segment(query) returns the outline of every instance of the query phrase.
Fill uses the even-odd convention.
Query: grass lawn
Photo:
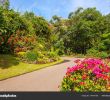
[[[30,64],[19,62],[19,60],[17,58],[10,55],[0,55],[0,80],[6,79],[12,77],[20,75],[26,73],[30,72],[43,68],[48,67],[55,64],[62,62],[64,60],[61,60],[54,62],[46,64]]]

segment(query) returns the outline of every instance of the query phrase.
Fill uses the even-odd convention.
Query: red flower
[[[78,83],[81,85],[82,85],[86,84],[83,82]]]
[[[103,78],[104,80],[108,80],[110,78],[106,75],[104,75]]]
[[[88,77],[87,76],[85,73],[82,77],[83,81],[84,80]]]
[[[72,75],[68,72],[67,71],[66,76],[70,76]]]
[[[75,79],[77,78],[73,78],[73,81],[77,80]]]

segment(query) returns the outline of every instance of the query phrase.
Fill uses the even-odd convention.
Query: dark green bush
[[[13,53],[12,49],[14,48],[11,48],[11,46],[7,44],[5,45],[0,45],[0,53],[3,54],[8,54]]]
[[[26,51],[25,59],[30,62],[37,61],[38,57],[38,54],[34,52],[30,51],[28,51],[27,53]]]
[[[102,42],[102,44],[101,42],[98,46],[99,50],[104,51],[108,50],[107,49],[106,45]]]

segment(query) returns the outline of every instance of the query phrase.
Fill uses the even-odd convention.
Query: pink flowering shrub
[[[100,59],[94,59],[88,58],[90,59],[79,60],[79,59],[75,61],[76,65],[72,67],[67,69],[67,72],[63,79],[61,86],[61,91],[66,91],[83,92],[103,92],[110,91],[109,88],[110,90],[110,67],[108,66],[108,62],[106,62]]]

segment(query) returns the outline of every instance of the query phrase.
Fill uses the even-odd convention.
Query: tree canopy
[[[24,50],[23,47],[24,47],[28,48],[26,50],[30,49],[34,49],[35,42],[39,42],[50,50],[55,50],[59,52],[59,54],[65,54],[69,52],[86,54],[90,49],[95,49],[100,52],[102,51],[110,53],[110,14],[104,15],[99,11],[95,8],[90,8],[84,9],[80,7],[76,11],[72,12],[69,14],[67,19],[65,19],[59,16],[55,15],[52,18],[49,22],[47,20],[40,16],[35,15],[33,12],[25,12],[24,14],[20,14],[20,13],[13,10],[14,9],[9,9],[9,1],[7,0],[0,0],[0,53],[8,53],[12,52],[19,51],[18,48],[22,48],[19,50]],[[42,39],[42,44],[41,42]]]

